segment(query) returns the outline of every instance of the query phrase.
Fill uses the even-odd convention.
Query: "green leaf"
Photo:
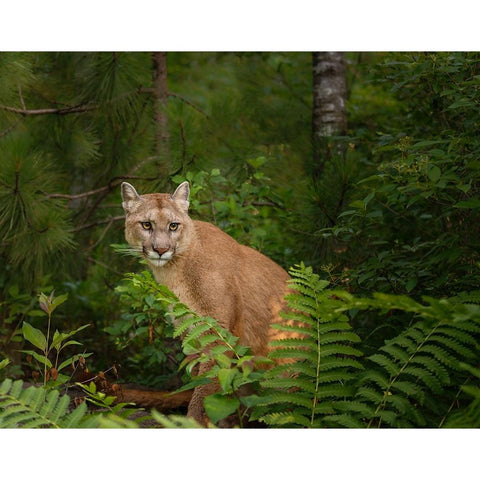
[[[205,397],[204,402],[205,411],[212,422],[215,423],[225,418],[235,412],[239,408],[240,404],[239,400],[236,397],[232,398],[218,393]]]
[[[222,353],[218,353],[220,354],[216,354],[214,357],[219,366],[224,369],[229,369],[229,368],[231,365],[231,358],[230,358],[226,355]]]
[[[21,350],[21,352],[26,354],[28,355],[32,355],[36,360],[42,364],[48,366],[46,367],[51,368],[53,366],[49,359],[43,355],[31,350]]]
[[[473,208],[480,208],[480,199],[478,198],[472,198],[467,200],[458,202],[455,206],[457,208],[464,208],[468,209]]]
[[[418,281],[416,277],[411,277],[407,282],[405,286],[407,292],[411,292],[416,285],[417,285]]]
[[[45,336],[42,331],[32,326],[28,323],[24,321],[22,328],[22,333],[25,339],[41,350],[45,351],[47,347],[47,340]]]
[[[28,311],[27,315],[31,317],[36,317],[45,316],[45,312],[41,310],[35,309]]]
[[[52,312],[59,306],[65,302],[68,298],[68,293],[53,298],[51,302],[51,309],[50,311]]]
[[[76,354],[62,362],[58,367],[57,369],[59,372],[64,368],[67,366],[71,365],[73,361],[74,362],[76,361],[81,357],[86,358],[90,357],[93,353],[84,353],[80,354]]]
[[[52,341],[50,347],[52,348],[56,348],[59,346],[63,339],[63,334],[61,334],[57,329],[54,333]]]
[[[439,167],[435,165],[431,165],[428,171],[428,176],[430,180],[434,183],[435,183],[440,179],[441,175],[441,171]]]
[[[61,333],[56,330],[51,343],[50,348],[55,348],[59,351],[68,345],[81,345],[81,343],[73,341],[67,342],[62,345],[62,342],[71,337],[80,331],[90,326],[90,324],[86,324],[72,331],[64,333]]]
[[[10,363],[10,359],[6,358],[1,361],[0,362],[0,370],[6,367]]]
[[[218,380],[223,391],[229,393],[232,389],[232,383],[234,379],[238,373],[238,369],[224,368],[219,369],[217,374],[218,376]]]

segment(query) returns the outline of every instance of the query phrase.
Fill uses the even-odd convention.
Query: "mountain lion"
[[[199,315],[212,317],[239,338],[241,343],[250,347],[254,355],[267,355],[269,341],[282,336],[281,331],[270,328],[271,324],[280,321],[279,312],[284,305],[284,296],[287,292],[286,285],[289,275],[277,264],[254,249],[239,244],[231,237],[212,224],[191,219],[188,214],[189,200],[189,182],[181,183],[172,195],[159,193],[139,195],[133,186],[125,182],[121,186],[123,205],[126,214],[125,235],[127,242],[147,260],[157,281],[169,287],[183,303]],[[194,391],[188,409],[188,415],[205,424],[206,420],[203,404],[204,397],[215,391],[215,384],[198,386]]]

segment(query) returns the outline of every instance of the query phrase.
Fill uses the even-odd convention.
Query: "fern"
[[[182,365],[190,371],[199,363],[203,365],[203,374],[195,377],[182,389],[191,388],[213,381],[219,383],[220,391],[206,399],[207,412],[214,423],[244,405],[250,420],[258,420],[270,426],[299,427],[341,427],[354,428],[377,427],[423,427],[462,425],[469,420],[476,426],[478,413],[478,388],[468,380],[462,362],[470,366],[478,362],[478,339],[480,332],[480,306],[474,304],[476,296],[467,294],[449,299],[422,298],[422,303],[409,297],[376,293],[370,298],[361,298],[344,291],[331,290],[328,283],[302,264],[291,269],[291,293],[287,296],[288,310],[282,313],[284,322],[274,325],[282,334],[283,339],[272,341],[269,358],[277,364],[267,372],[258,371],[250,366],[253,360],[247,347],[239,345],[237,338],[211,318],[198,316],[181,303],[169,290],[157,284],[150,275],[132,276],[132,281],[140,283],[148,295],[153,293],[155,300],[163,303],[175,320],[174,336],[182,337],[184,352],[187,356]],[[370,310],[387,313],[394,311],[410,321],[410,325],[367,357],[360,351],[361,341],[350,325],[349,313],[355,311],[358,319]],[[239,387],[245,384],[260,386],[256,394],[245,397],[237,396]],[[177,419],[162,419],[164,426],[192,426]],[[464,407],[467,394],[473,395],[474,401]]]
[[[152,417],[157,423],[165,428],[203,428],[203,426],[201,425],[192,418],[187,417],[179,415],[165,415],[155,410],[152,410]],[[207,428],[216,428],[213,424],[209,423]]]
[[[28,428],[91,428],[97,426],[97,418],[88,414],[87,407],[83,402],[72,411],[69,411],[70,396],[64,395],[60,396],[58,389],[47,392],[42,388],[32,386],[24,389],[22,380],[13,381],[7,378],[0,386],[0,428],[13,428],[17,427]]]
[[[157,283],[149,271],[144,271],[139,274],[128,274],[127,276],[135,287],[145,296],[153,295],[152,301],[163,305],[164,309],[173,320],[175,325],[173,336],[177,338],[182,338],[182,345],[186,355],[199,355],[194,363],[203,362],[223,354],[227,354],[238,360],[248,352],[248,348],[238,343],[238,337],[234,336],[230,331],[224,328],[213,318],[200,316],[188,308],[185,304],[181,303],[176,295],[165,286]],[[187,359],[184,363],[192,365],[192,359]]]
[[[474,291],[465,292],[461,292],[451,299],[453,301],[461,303],[476,304],[480,304],[480,290],[472,290]]]
[[[175,392],[192,389],[208,383],[215,382],[219,384],[220,391],[206,398],[204,404],[207,414],[214,423],[237,411],[241,402],[237,397],[236,392],[243,385],[256,383],[259,374],[255,371],[256,365],[269,360],[261,358],[255,358],[249,354],[249,348],[240,344],[239,339],[228,330],[224,328],[213,318],[199,316],[180,301],[166,286],[158,284],[153,278],[150,272],[145,271],[140,274],[132,274],[128,275],[134,287],[147,297],[151,298],[151,302],[162,306],[167,316],[173,320],[174,327],[173,336],[182,339],[182,346],[185,357],[179,368],[185,368],[188,374],[192,376],[191,380]],[[197,366],[199,374],[194,373]],[[243,418],[241,414],[240,424]]]
[[[7,379],[0,384],[0,428],[56,428],[60,429],[71,428],[138,428],[140,423],[148,417],[138,417],[133,420],[129,418],[138,410],[131,408],[125,408],[126,404],[122,403],[112,404],[114,397],[107,397],[102,394],[98,393],[94,404],[100,406],[102,410],[88,411],[87,402],[83,402],[71,411],[70,404],[71,398],[67,395],[60,395],[59,390],[51,390],[47,392],[44,388],[32,386],[25,388],[23,381]]]
[[[445,427],[450,428],[463,428],[467,427],[472,428],[480,428],[480,389],[477,384],[480,380],[480,368],[475,368],[467,364],[461,363],[460,367],[470,373],[477,385],[466,384],[470,380],[470,376],[462,387],[459,392],[463,392],[473,398],[471,402],[465,408],[460,411],[455,413],[448,418],[445,424]],[[454,399],[458,402],[458,396]]]
[[[345,307],[365,310],[370,308],[393,309],[414,313],[418,320],[396,337],[388,341],[374,354],[368,357],[365,366],[365,371],[359,376],[356,393],[356,398],[366,407],[361,418],[367,427],[414,427],[438,425],[440,420],[445,414],[445,405],[455,389],[460,369],[460,362],[473,362],[478,356],[477,352],[480,312],[480,307],[462,304],[445,299],[439,300],[425,298],[427,305],[421,304],[408,297],[378,294],[371,299],[354,298],[343,291],[335,294],[349,299]],[[345,404],[345,415],[350,409],[350,405]]]
[[[285,324],[276,327],[293,337],[272,343],[271,359],[288,362],[275,367],[265,374],[261,384],[264,392],[252,400],[253,410],[252,417],[272,426],[323,427],[426,427],[456,424],[449,417],[461,395],[470,394],[475,398],[462,417],[462,410],[453,413],[459,423],[469,417],[474,425],[478,411],[478,388],[466,384],[459,387],[465,376],[460,365],[478,362],[478,339],[480,332],[480,307],[474,304],[477,297],[475,292],[450,299],[436,299],[425,297],[421,303],[409,297],[375,293],[372,298],[356,297],[344,291],[327,290],[328,284],[302,265],[291,270],[291,287],[296,291],[287,297],[290,310],[284,314]],[[372,355],[364,358],[358,348],[359,338],[351,329],[347,315],[351,311],[361,312],[373,309],[382,312],[398,311],[411,318],[411,324],[397,336],[387,341]]]
[[[291,337],[271,342],[272,352],[268,355],[271,359],[283,362],[265,373],[264,378],[260,383],[264,390],[262,395],[257,399],[251,417],[273,426],[298,426],[307,427],[338,426],[344,422],[334,415],[338,414],[337,401],[353,400],[354,388],[346,381],[355,377],[355,372],[362,370],[363,366],[359,361],[363,353],[353,346],[361,340],[352,330],[347,316],[338,310],[341,301],[332,296],[331,291],[327,290],[328,282],[322,280],[310,269],[301,264],[289,270],[291,275],[290,286],[293,292],[286,296],[289,310],[281,314],[286,322],[274,326]]]

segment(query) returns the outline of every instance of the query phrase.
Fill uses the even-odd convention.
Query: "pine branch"
[[[191,101],[185,97],[181,95],[174,92],[168,91],[167,93],[167,97],[171,97],[176,98],[187,104],[195,110],[202,114],[205,118],[209,118],[207,113],[204,112],[201,108],[196,105]],[[154,93],[154,88],[143,87],[139,89],[140,94],[141,93],[145,93],[152,94]]]
[[[75,200],[95,195],[100,193],[109,192],[118,186],[122,182],[125,180],[132,179],[151,181],[155,180],[157,177],[142,177],[131,175],[127,175],[123,176],[119,176],[115,177],[105,186],[95,189],[77,194],[69,194],[53,193],[51,194],[45,193],[46,198],[61,198],[71,200]]]
[[[6,111],[24,116],[41,115],[51,115],[49,114],[64,115],[74,113],[83,113],[88,112],[94,110],[98,108],[98,106],[93,104],[83,104],[85,103],[63,108],[54,108],[32,109],[27,109],[24,104],[22,108],[11,107],[4,105],[0,105],[0,108]]]
[[[86,225],[82,225],[73,229],[72,232],[76,232],[92,228],[96,226],[101,225],[108,224],[109,227],[113,222],[114,222],[126,219],[125,218],[124,214],[120,216],[110,217],[106,219],[97,221]]]

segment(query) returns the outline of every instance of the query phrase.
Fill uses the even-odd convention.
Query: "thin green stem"
[[[320,381],[321,354],[320,333],[319,325],[320,323],[318,318],[317,320],[317,339],[316,337],[317,345],[317,351],[316,374],[316,378],[315,391],[312,403],[312,409],[310,423],[313,426],[315,414],[315,409],[318,402],[318,392]],[[316,309],[319,310],[318,296],[315,294]]]
[[[51,314],[49,311],[48,315],[47,332],[46,339],[46,343],[44,352],[45,360],[49,359],[48,358],[49,348],[49,340],[51,321]],[[44,387],[46,386],[47,380],[47,364],[45,361],[44,366]]]
[[[454,398],[451,403],[447,412],[439,423],[438,428],[442,428],[446,420],[453,409],[456,403],[457,403],[461,393],[462,393],[462,388],[471,380],[471,376],[469,376],[462,384],[458,390]]]

